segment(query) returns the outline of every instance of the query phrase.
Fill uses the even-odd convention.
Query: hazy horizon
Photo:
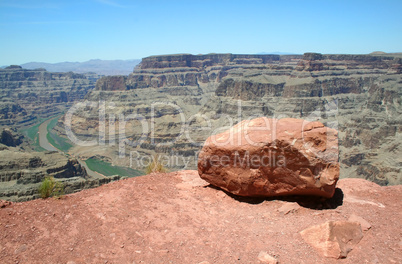
[[[366,54],[376,51],[391,52],[401,52],[402,37],[399,32],[402,27],[402,19],[399,13],[402,8],[402,1],[340,1],[332,2],[310,1],[248,1],[246,5],[241,1],[159,1],[155,0],[145,2],[118,0],[52,1],[48,0],[36,2],[24,0],[20,1],[2,0],[0,4],[0,31],[2,35],[0,46],[0,65],[21,64],[32,62],[57,63],[62,62],[83,62],[94,59],[109,60],[132,60],[154,55],[186,53],[194,54],[225,53],[247,54],[270,53],[274,51],[302,54],[306,52],[316,52],[328,54]]]

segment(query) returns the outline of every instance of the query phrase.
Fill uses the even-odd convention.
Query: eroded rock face
[[[87,173],[84,167],[83,168],[75,158],[70,159],[59,153],[55,152],[27,152],[17,148],[10,147],[0,151],[0,168],[1,172],[0,179],[0,199],[12,201],[24,201],[34,199],[39,197],[37,190],[40,183],[44,178],[48,176],[56,178],[62,182],[70,190],[66,193],[83,189],[84,186],[78,186],[87,184]]]
[[[11,66],[4,69],[0,69],[0,126],[4,125],[11,126],[19,126],[28,125],[36,121],[38,117],[46,118],[64,111],[76,101],[84,98],[88,91],[94,88],[94,83],[83,75],[70,72],[64,73],[59,73],[49,72],[44,69],[38,69],[32,70],[24,69],[19,66]]]
[[[23,141],[23,135],[19,134],[14,130],[9,128],[4,128],[0,134],[0,143],[5,145],[8,146],[14,147],[20,145]]]
[[[2,200],[0,200],[0,208],[4,208],[11,205],[12,203],[8,201]]]
[[[245,120],[225,132],[209,137],[205,143],[199,156],[198,169],[200,177],[210,183],[236,195],[245,196],[275,196],[296,194],[315,195],[326,197],[333,197],[336,183],[339,177],[338,148],[337,130],[326,127],[321,122],[311,122],[300,119],[271,119],[263,117],[250,120]]]
[[[99,79],[96,84],[96,89],[100,91],[104,90],[105,91],[122,91],[126,90],[126,84],[125,84],[127,77],[125,76],[106,76]]]
[[[87,96],[88,100],[94,102],[105,101],[107,106],[113,104],[113,108],[106,107],[106,124],[109,124],[108,116],[113,116],[137,114],[142,115],[149,128],[154,123],[156,129],[137,147],[126,146],[126,154],[134,150],[151,156],[155,151],[161,155],[179,156],[189,161],[170,167],[171,170],[196,168],[197,164],[197,154],[202,144],[215,130],[225,126],[230,126],[247,118],[259,116],[319,120],[326,125],[336,122],[339,138],[341,177],[358,177],[367,179],[381,185],[393,185],[402,183],[400,160],[402,149],[402,95],[401,82],[402,54],[344,55],[329,55],[313,53],[303,55],[247,55],[225,54],[155,56],[144,58],[139,66],[128,77],[106,78],[99,81],[98,88],[91,91]],[[77,112],[73,119],[72,129],[76,135],[83,138],[99,136],[99,108]],[[144,130],[139,124],[126,129],[126,137],[138,139]],[[117,145],[109,147],[110,153],[104,153],[104,149],[98,148],[100,154],[116,160]],[[106,127],[106,140],[119,137],[117,129]],[[173,142],[169,147],[157,144],[160,143]],[[187,124],[189,133],[180,133]],[[182,124],[183,118],[188,123]],[[230,117],[234,122],[227,121]],[[91,151],[96,151],[95,146]]]

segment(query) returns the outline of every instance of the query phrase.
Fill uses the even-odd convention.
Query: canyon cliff
[[[83,189],[97,186],[121,178],[116,176],[110,177],[101,176],[92,178],[77,159],[55,151],[49,152],[39,147],[38,138],[38,128],[33,125],[38,125],[46,119],[65,112],[73,103],[82,100],[89,91],[95,87],[95,83],[84,75],[70,72],[66,73],[52,73],[42,69],[29,70],[16,66],[10,66],[4,69],[0,69],[0,192],[0,198],[12,201],[24,201],[39,198],[38,187],[43,179],[50,176],[63,183],[66,193],[72,193]],[[40,148],[40,152],[33,150]]]
[[[340,178],[360,177],[383,185],[401,184],[402,118],[402,54],[362,55],[329,55],[314,53],[307,53],[303,55],[252,55],[218,54],[196,55],[185,54],[147,57],[127,76],[112,76],[101,78],[94,89],[86,97],[87,101],[103,103],[104,123],[99,122],[100,110],[96,107],[86,107],[74,112],[71,123],[74,134],[81,139],[102,139],[107,146],[106,154],[119,164],[141,166],[140,158],[158,154],[162,157],[180,157],[174,162],[166,158],[171,169],[196,168],[197,153],[208,136],[221,132],[245,119],[263,116],[274,118],[300,118],[312,121],[319,120],[327,126],[339,130]],[[100,144],[90,147],[77,147],[76,151],[90,151],[105,154],[105,145]],[[125,124],[127,118],[131,120],[131,125]]]
[[[49,72],[44,69],[27,70],[19,66],[10,66],[4,69],[0,69],[0,126],[7,126],[18,127],[31,124],[37,121],[38,118],[46,118],[64,112],[75,101],[83,99],[89,90],[94,89],[94,83],[89,80],[83,75],[70,72],[66,73],[59,73]]]

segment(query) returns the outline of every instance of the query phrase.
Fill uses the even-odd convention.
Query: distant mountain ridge
[[[106,60],[94,59],[89,61],[81,62],[65,62],[55,63],[33,62],[23,64],[19,65],[27,69],[31,69],[44,68],[48,71],[53,72],[67,72],[71,71],[77,73],[81,73],[94,72],[100,75],[127,75],[133,72],[134,67],[142,61],[138,59],[126,60]]]

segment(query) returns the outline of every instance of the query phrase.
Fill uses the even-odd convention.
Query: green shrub
[[[62,183],[55,181],[53,177],[45,177],[42,182],[38,190],[41,197],[42,198],[44,199],[50,197],[54,197],[58,198],[62,195],[64,194],[64,187]]]
[[[160,162],[160,159],[158,155],[154,155],[152,158],[152,162],[145,168],[145,172],[146,174],[155,173],[163,173],[168,172],[167,168]]]

